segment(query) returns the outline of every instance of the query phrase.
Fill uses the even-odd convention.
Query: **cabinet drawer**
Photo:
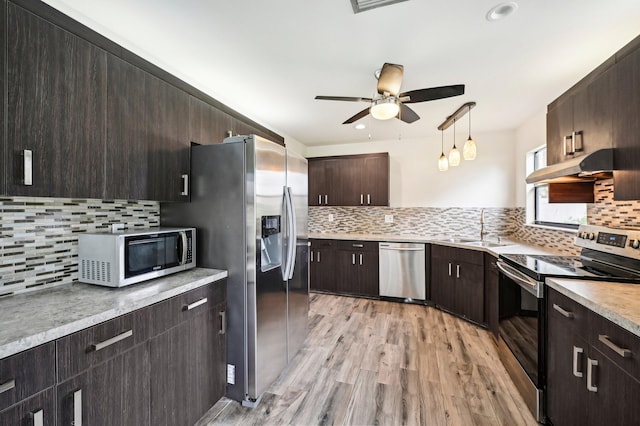
[[[378,251],[378,241],[347,241],[340,240],[338,243],[338,250],[350,250],[360,252],[369,252]]]
[[[336,241],[332,240],[320,239],[312,239],[310,240],[312,249],[327,248],[331,248],[336,246]]]
[[[444,259],[448,261],[459,262],[464,262],[479,265],[484,265],[484,255],[482,251],[470,249],[464,249],[434,244],[432,244],[431,255],[434,258]]]
[[[201,312],[214,309],[216,304],[226,301],[224,295],[226,280],[199,287],[167,300],[153,305],[147,308],[148,312],[150,332],[151,337],[158,335]]]
[[[54,341],[0,360],[0,411],[45,389],[51,386],[55,383],[55,346]]]
[[[615,324],[607,319],[597,314],[592,313],[591,324],[590,328],[591,332],[590,340],[592,345],[611,360],[622,369],[636,379],[640,381],[640,338]]]
[[[587,308],[577,302],[547,286],[547,316],[549,323],[553,322],[567,328],[573,334],[585,340],[588,340],[589,320],[592,314]]]
[[[121,353],[148,339],[149,335],[149,323],[145,308],[132,313],[118,317],[62,338],[56,341],[58,369],[58,381],[60,382]]]

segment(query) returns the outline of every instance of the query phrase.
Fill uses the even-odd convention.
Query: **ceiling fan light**
[[[384,97],[374,100],[370,109],[370,112],[373,117],[379,120],[385,120],[390,119],[397,116],[400,109],[398,101],[396,97],[390,96],[392,97]]]
[[[444,154],[445,153],[441,153],[441,156],[439,157],[438,164],[439,171],[447,171],[449,167],[448,159],[447,158]]]
[[[449,154],[449,164],[453,167],[459,166],[460,162],[460,152],[454,144]]]
[[[477,154],[477,150],[476,145],[470,135],[463,147],[463,158],[466,160],[473,160],[475,159]]]

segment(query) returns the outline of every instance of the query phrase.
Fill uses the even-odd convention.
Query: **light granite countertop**
[[[196,268],[160,278],[120,288],[112,288],[80,283],[70,284],[39,291],[15,295],[0,299],[0,359],[62,337],[116,317],[150,305],[227,277],[227,271],[211,269]]]
[[[630,332],[640,337],[640,285],[599,281],[587,281],[572,279],[547,278],[546,285],[554,289]]]
[[[397,235],[360,233],[310,233],[308,238],[317,239],[354,240],[368,241],[389,242],[408,242],[438,244],[452,247],[484,251],[496,257],[503,253],[518,254],[557,254],[557,252],[543,247],[533,245],[516,240],[502,239],[500,246],[483,247],[484,246],[471,245],[462,242],[446,241],[450,236],[441,235],[427,236],[405,235],[401,234]],[[493,242],[496,240],[488,238],[487,242]],[[462,237],[468,239],[472,238]]]

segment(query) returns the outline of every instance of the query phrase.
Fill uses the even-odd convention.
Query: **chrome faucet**
[[[488,232],[484,230],[485,219],[484,210],[485,209],[481,209],[480,222],[480,240],[483,241],[484,241],[484,236],[488,234]]]

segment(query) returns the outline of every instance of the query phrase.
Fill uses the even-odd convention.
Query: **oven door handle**
[[[531,278],[500,260],[498,260],[496,264],[499,270],[506,276],[516,282],[519,286],[539,299],[543,297],[542,291],[543,287],[541,283]]]

